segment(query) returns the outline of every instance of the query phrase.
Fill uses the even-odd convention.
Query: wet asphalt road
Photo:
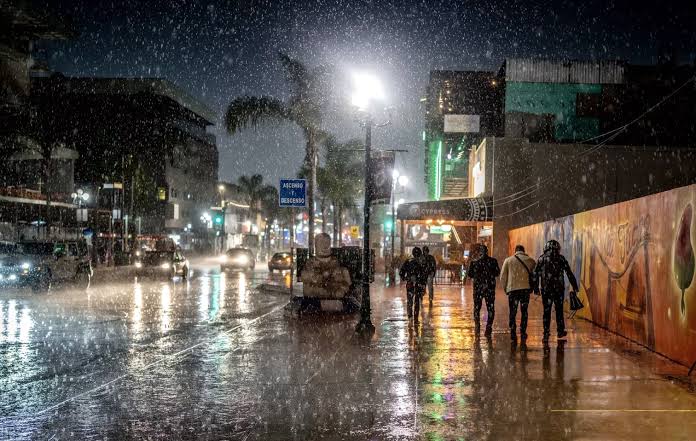
[[[59,287],[44,295],[37,295],[28,290],[4,290],[0,296],[0,439],[88,438],[94,436],[118,439],[143,436],[168,437],[205,432],[207,427],[214,429],[222,407],[214,401],[240,400],[240,391],[223,390],[220,385],[243,377],[228,370],[225,365],[228,359],[249,349],[263,337],[254,332],[254,323],[282,309],[288,298],[257,294],[252,288],[269,276],[258,268],[254,273],[221,273],[213,263],[203,262],[195,265],[190,281],[149,278],[137,282],[130,271],[98,272],[91,287],[85,292],[69,286]],[[173,402],[182,407],[171,414]],[[172,420],[160,421],[168,413]],[[196,406],[201,400],[206,406]]]
[[[199,261],[189,282],[150,280],[137,282],[125,271],[101,274],[87,292],[62,287],[44,296],[25,291],[0,292],[0,439],[82,439],[378,440],[617,439],[696,439],[696,396],[669,378],[685,370],[580,320],[569,322],[569,342],[542,347],[540,309],[534,301],[530,308],[530,338],[527,347],[512,346],[506,330],[506,305],[499,294],[493,339],[475,338],[471,316],[471,300],[465,288],[440,288],[432,307],[425,307],[420,326],[405,321],[405,300],[401,288],[386,288],[378,281],[373,286],[373,319],[377,332],[367,340],[354,335],[356,316],[337,314],[310,314],[299,318],[283,311],[288,297],[258,293],[253,287],[268,278],[267,272],[221,274],[213,264]]]

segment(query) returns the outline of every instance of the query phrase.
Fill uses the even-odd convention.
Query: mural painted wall
[[[661,193],[513,230],[509,234],[511,253],[517,243],[524,245],[532,257],[540,255],[547,240],[556,239],[561,243],[563,253],[570,263],[580,284],[580,295],[585,305],[578,315],[627,337],[688,366],[696,361],[696,282],[694,278],[696,233],[696,184]]]

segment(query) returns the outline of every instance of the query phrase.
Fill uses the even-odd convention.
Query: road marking
[[[194,349],[210,342],[222,334],[228,334],[236,330],[249,325],[277,311],[285,306],[284,303],[273,308],[268,312],[249,321],[238,325],[217,334],[212,338],[205,340],[175,353],[160,358],[136,370],[141,372],[168,360],[175,358],[182,354],[189,352]],[[82,397],[93,393],[103,389],[131,375],[133,372],[128,372],[113,379],[101,385],[84,392],[78,394],[74,396],[35,413],[38,416],[50,412]]]
[[[611,413],[622,412],[657,412],[666,413],[670,412],[681,413],[696,412],[696,409],[551,409],[551,412],[579,413],[594,413],[607,412]]]

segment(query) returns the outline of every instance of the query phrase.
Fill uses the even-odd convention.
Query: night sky
[[[344,140],[363,135],[348,112],[349,90],[343,80],[352,70],[366,70],[379,74],[385,84],[389,106],[394,106],[393,125],[375,131],[375,145],[384,148],[405,148],[411,151],[397,160],[397,165],[408,170],[414,185],[408,199],[424,198],[422,144],[420,140],[424,113],[421,102],[430,69],[498,69],[506,57],[533,56],[556,58],[617,58],[638,63],[655,63],[660,46],[675,49],[683,63],[696,60],[696,14],[692,2],[573,1],[555,2],[331,0],[319,1],[258,0],[218,1],[151,1],[105,0],[47,1],[49,9],[70,17],[80,35],[71,41],[41,44],[38,57],[46,59],[52,69],[69,75],[165,77],[208,104],[220,116],[216,128],[220,153],[220,179],[232,180],[240,175],[260,172],[273,184],[282,176],[294,176],[303,159],[304,143],[299,131],[289,123],[253,130],[231,137],[225,134],[221,124],[227,104],[236,96],[261,94],[286,97],[287,85],[277,54],[281,50],[312,65],[331,65],[336,75],[334,107],[328,110],[326,126]]]

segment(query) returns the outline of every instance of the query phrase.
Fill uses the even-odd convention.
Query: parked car
[[[173,251],[146,251],[140,252],[140,256],[136,254],[134,265],[136,270],[136,276],[141,277],[147,275],[171,278],[175,276],[181,276],[185,281],[188,277],[189,273],[189,265],[188,261],[178,249]]]
[[[255,268],[255,257],[252,251],[246,248],[231,248],[223,255],[220,258],[221,271],[224,271],[228,269],[233,269],[250,271]]]
[[[49,290],[54,282],[73,282],[86,289],[90,284],[93,272],[87,247],[85,241],[64,241],[34,241],[17,243],[12,253],[4,255],[0,262],[0,268],[1,282],[6,285],[27,286],[38,292],[44,292]]]
[[[282,271],[287,271],[292,269],[293,264],[292,257],[290,252],[279,252],[274,254],[268,262],[269,273],[275,270]]]

